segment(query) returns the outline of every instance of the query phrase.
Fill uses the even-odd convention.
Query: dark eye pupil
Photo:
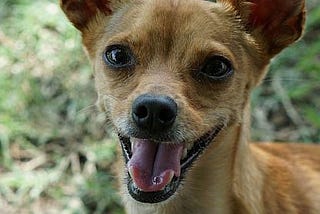
[[[205,68],[204,67],[206,73],[211,76],[220,76],[224,75],[224,74],[227,70],[228,69],[226,64],[223,62],[219,60],[213,60],[213,61],[208,63]]]
[[[116,46],[111,46],[108,48],[107,49],[104,54],[104,59],[107,65],[108,65],[113,68],[123,68],[131,66],[134,62],[134,59],[132,54],[129,48],[121,46],[115,45]]]
[[[211,79],[218,80],[220,80],[226,78],[231,74],[232,74],[232,68],[231,64],[228,60],[223,57],[219,56],[215,56],[206,60],[200,72],[203,75]]]
[[[113,50],[108,53],[108,57],[110,60],[111,61],[116,64],[122,64],[122,65],[127,63],[128,62],[128,58],[129,58],[125,52],[123,50],[119,49],[115,49]]]

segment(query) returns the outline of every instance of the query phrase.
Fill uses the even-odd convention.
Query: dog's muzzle
[[[191,144],[192,148],[185,148],[189,142],[178,142],[167,140],[160,140],[156,136],[161,136],[171,130],[176,119],[178,111],[178,107],[175,101],[169,97],[165,96],[158,96],[146,94],[140,96],[133,102],[132,109],[132,117],[137,133],[133,136],[124,136],[119,132],[119,137],[121,144],[127,167],[127,185],[128,191],[135,200],[145,203],[158,203],[166,200],[172,196],[177,190],[187,171],[192,164],[205,149],[214,139],[222,128],[221,124],[217,126],[205,133],[198,139]]]

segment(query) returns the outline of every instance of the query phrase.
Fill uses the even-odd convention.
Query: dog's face
[[[82,33],[84,45],[94,66],[96,86],[99,98],[98,105],[106,112],[119,135],[123,152],[127,165],[127,187],[131,196],[140,202],[157,203],[168,199],[179,187],[181,179],[187,176],[186,172],[222,129],[234,124],[242,122],[244,109],[248,101],[250,91],[263,77],[270,59],[282,49],[300,37],[304,20],[304,5],[303,1],[279,0],[270,1],[262,0],[241,1],[231,0],[220,1],[188,0],[147,0],[81,1],[63,0],[61,4],[68,17]]]

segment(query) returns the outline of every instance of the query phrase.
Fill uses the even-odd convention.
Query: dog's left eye
[[[223,80],[227,78],[233,74],[233,70],[231,62],[227,59],[221,56],[214,56],[209,58],[208,58],[202,66],[200,73],[201,75],[213,80]]]
[[[134,58],[132,53],[129,48],[124,46],[118,45],[114,45],[107,47],[104,53],[103,57],[106,64],[112,68],[126,68],[131,67],[134,63]]]

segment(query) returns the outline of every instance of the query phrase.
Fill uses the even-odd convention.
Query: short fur
[[[271,58],[300,37],[302,33],[305,19],[304,0],[221,0],[216,3],[202,0],[61,0],[61,7],[74,25],[81,31],[84,45],[95,71],[95,79],[98,96],[98,105],[110,118],[116,130],[125,133],[129,122],[132,101],[141,94],[149,93],[170,95],[179,105],[178,125],[176,139],[180,141],[192,142],[222,120],[226,127],[187,173],[185,180],[174,195],[166,201],[156,204],[143,204],[131,198],[123,181],[125,170],[124,162],[120,161],[119,179],[121,183],[121,194],[127,213],[134,214],[154,213],[163,214],[200,214],[215,213],[222,214],[235,213],[239,214],[298,213],[317,214],[320,209],[320,147],[315,145],[277,144],[273,143],[257,144],[249,144],[250,132],[249,96],[252,89],[257,86],[266,73]],[[193,74],[206,57],[212,53],[224,56],[232,62],[235,72],[229,80],[222,82],[195,81]],[[103,62],[102,55],[106,46],[115,43],[127,44],[138,58],[139,62],[131,71],[112,71]]]

